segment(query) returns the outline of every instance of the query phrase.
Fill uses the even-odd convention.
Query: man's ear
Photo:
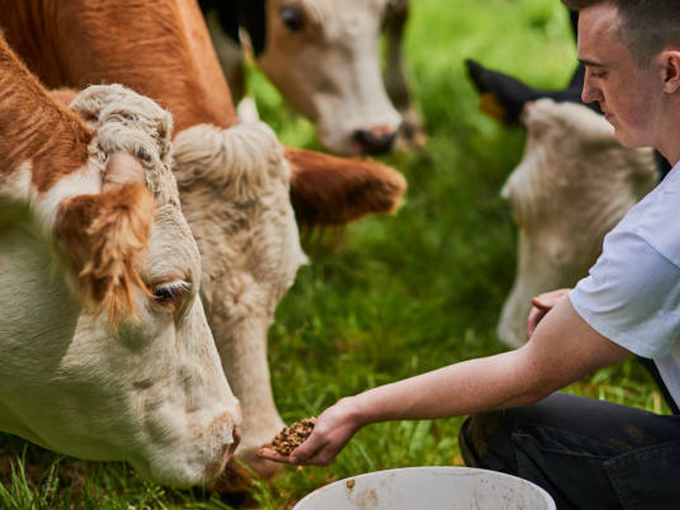
[[[674,49],[670,50],[666,50],[661,54],[662,70],[662,80],[664,92],[671,94],[676,93],[680,88],[680,49]]]
[[[291,168],[290,196],[299,227],[322,227],[343,226],[364,216],[372,214],[391,213],[397,209],[406,187],[406,180],[399,172],[378,162],[368,159],[341,158],[313,151],[285,147],[285,156]]]

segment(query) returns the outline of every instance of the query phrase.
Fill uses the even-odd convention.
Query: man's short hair
[[[641,67],[646,67],[652,58],[668,46],[680,47],[680,1],[676,0],[561,0],[571,10],[578,11],[594,5],[607,4],[611,5],[617,9],[623,22],[619,28],[619,35],[622,41],[629,49],[637,65]]]

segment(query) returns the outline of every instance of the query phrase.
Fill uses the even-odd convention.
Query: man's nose
[[[585,77],[582,91],[581,96],[582,101],[587,104],[592,102],[599,101],[602,96],[600,89],[591,85],[590,81],[588,78],[588,74],[587,72]]]

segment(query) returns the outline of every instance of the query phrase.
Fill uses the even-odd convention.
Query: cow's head
[[[655,185],[658,179],[651,149],[625,149],[613,137],[613,129],[602,116],[581,105],[567,102],[557,103],[550,99],[541,99],[525,104],[521,120],[528,133],[523,159],[509,177],[502,191],[503,196],[510,200],[519,232],[517,273],[512,290],[503,307],[498,327],[500,340],[515,348],[525,342],[526,320],[531,307],[530,299],[540,293],[563,287],[572,287],[581,277],[585,276],[600,252],[604,235],[622,218],[625,213]]]
[[[181,211],[177,189],[170,167],[170,116],[153,102],[119,86],[95,86],[81,93],[70,105],[94,130],[86,165],[39,190],[27,175],[39,159],[30,155],[19,170],[0,182],[0,189],[14,206],[2,209],[13,213],[0,215],[0,358],[0,429],[15,433],[53,450],[90,460],[127,460],[145,477],[167,485],[184,486],[207,483],[221,473],[239,439],[240,408],[227,383],[198,295],[201,278],[201,264],[196,244]],[[21,193],[30,198],[27,208],[16,204]],[[40,162],[50,161],[50,148],[40,154]]]
[[[346,0],[342,2],[327,0],[260,0],[251,3],[264,5],[259,11],[253,6],[247,8],[246,18],[251,17],[249,30],[253,47],[260,67],[296,109],[316,123],[321,143],[335,153],[349,155],[386,153],[390,149],[401,122],[401,117],[390,102],[381,75],[379,40],[381,24],[387,5],[387,0]],[[251,18],[264,15],[264,25]]]
[[[267,357],[267,336],[277,305],[294,281],[298,268],[307,261],[300,243],[298,227],[341,226],[364,215],[395,210],[405,187],[405,181],[399,173],[371,160],[354,160],[335,157],[312,151],[284,148],[266,123],[241,123],[225,130],[207,125],[195,126],[178,134],[173,143],[173,155],[177,164],[176,173],[184,210],[199,247],[203,261],[203,277],[201,295],[229,383],[243,405],[243,439],[236,455],[261,476],[270,476],[281,466],[259,458],[256,454],[262,444],[269,442],[284,425],[276,409],[272,392]],[[224,479],[218,488],[223,490],[240,488],[242,480],[233,476]]]

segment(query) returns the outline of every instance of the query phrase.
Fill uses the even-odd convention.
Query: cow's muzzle
[[[356,149],[359,154],[363,155],[367,154],[372,155],[376,155],[386,153],[390,151],[398,131],[386,126],[376,126],[370,129],[358,129],[352,135],[352,139]]]

